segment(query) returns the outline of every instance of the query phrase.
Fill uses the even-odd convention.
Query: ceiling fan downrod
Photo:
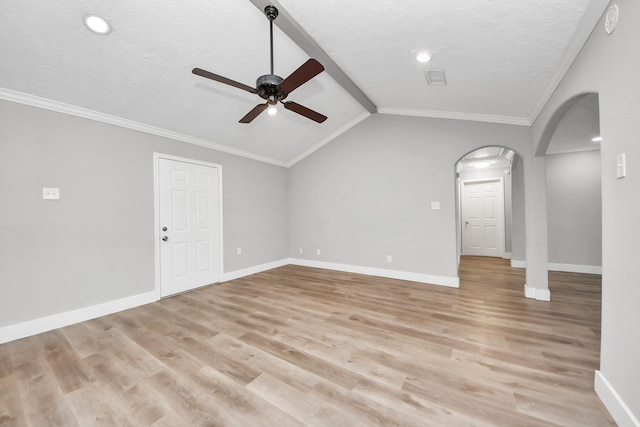
[[[274,52],[273,45],[273,21],[278,17],[278,11],[276,7],[271,5],[265,6],[264,12],[266,16],[270,22],[270,74],[274,76],[274,57],[273,50]]]

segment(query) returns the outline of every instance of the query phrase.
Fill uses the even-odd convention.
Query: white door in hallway
[[[461,217],[462,221],[461,227],[462,231],[462,255],[468,255],[500,257],[504,256],[504,241],[505,237],[504,224],[504,187],[502,179],[483,181],[468,181],[462,183]]]
[[[159,229],[159,251],[160,297],[168,296],[221,281],[222,265],[221,180],[219,167],[157,157],[157,217]]]

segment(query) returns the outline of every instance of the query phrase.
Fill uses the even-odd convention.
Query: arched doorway
[[[524,188],[523,167],[520,156],[512,149],[500,146],[488,146],[469,152],[456,163],[456,225],[458,266],[463,255],[511,259],[513,251],[524,260]]]
[[[587,94],[574,100],[559,119],[546,148],[545,156],[547,191],[548,245],[549,270],[575,273],[602,274],[602,213],[600,137],[599,120],[599,102],[597,94]]]

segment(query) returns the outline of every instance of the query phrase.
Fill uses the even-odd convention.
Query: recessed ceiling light
[[[103,18],[97,15],[93,14],[88,14],[83,17],[84,24],[87,28],[93,32],[97,34],[103,35],[107,34],[111,31],[111,27],[109,23]]]
[[[419,52],[416,56],[416,60],[419,62],[424,63],[428,62],[432,59],[430,54],[427,52]]]
[[[473,165],[476,168],[486,168],[490,166],[492,162],[488,161],[477,161],[479,162],[474,162]]]
[[[602,137],[601,136],[597,136],[591,139],[593,140],[590,141],[595,142],[600,142],[602,141]]]
[[[272,116],[277,114],[278,111],[276,107],[274,106],[272,106],[268,108],[267,113]]]

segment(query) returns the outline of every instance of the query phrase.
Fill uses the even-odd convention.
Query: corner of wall
[[[601,371],[597,370],[595,372],[594,387],[597,394],[607,409],[618,425],[623,426],[636,427],[640,427],[640,422],[636,416],[631,411],[613,387],[604,376]]]

